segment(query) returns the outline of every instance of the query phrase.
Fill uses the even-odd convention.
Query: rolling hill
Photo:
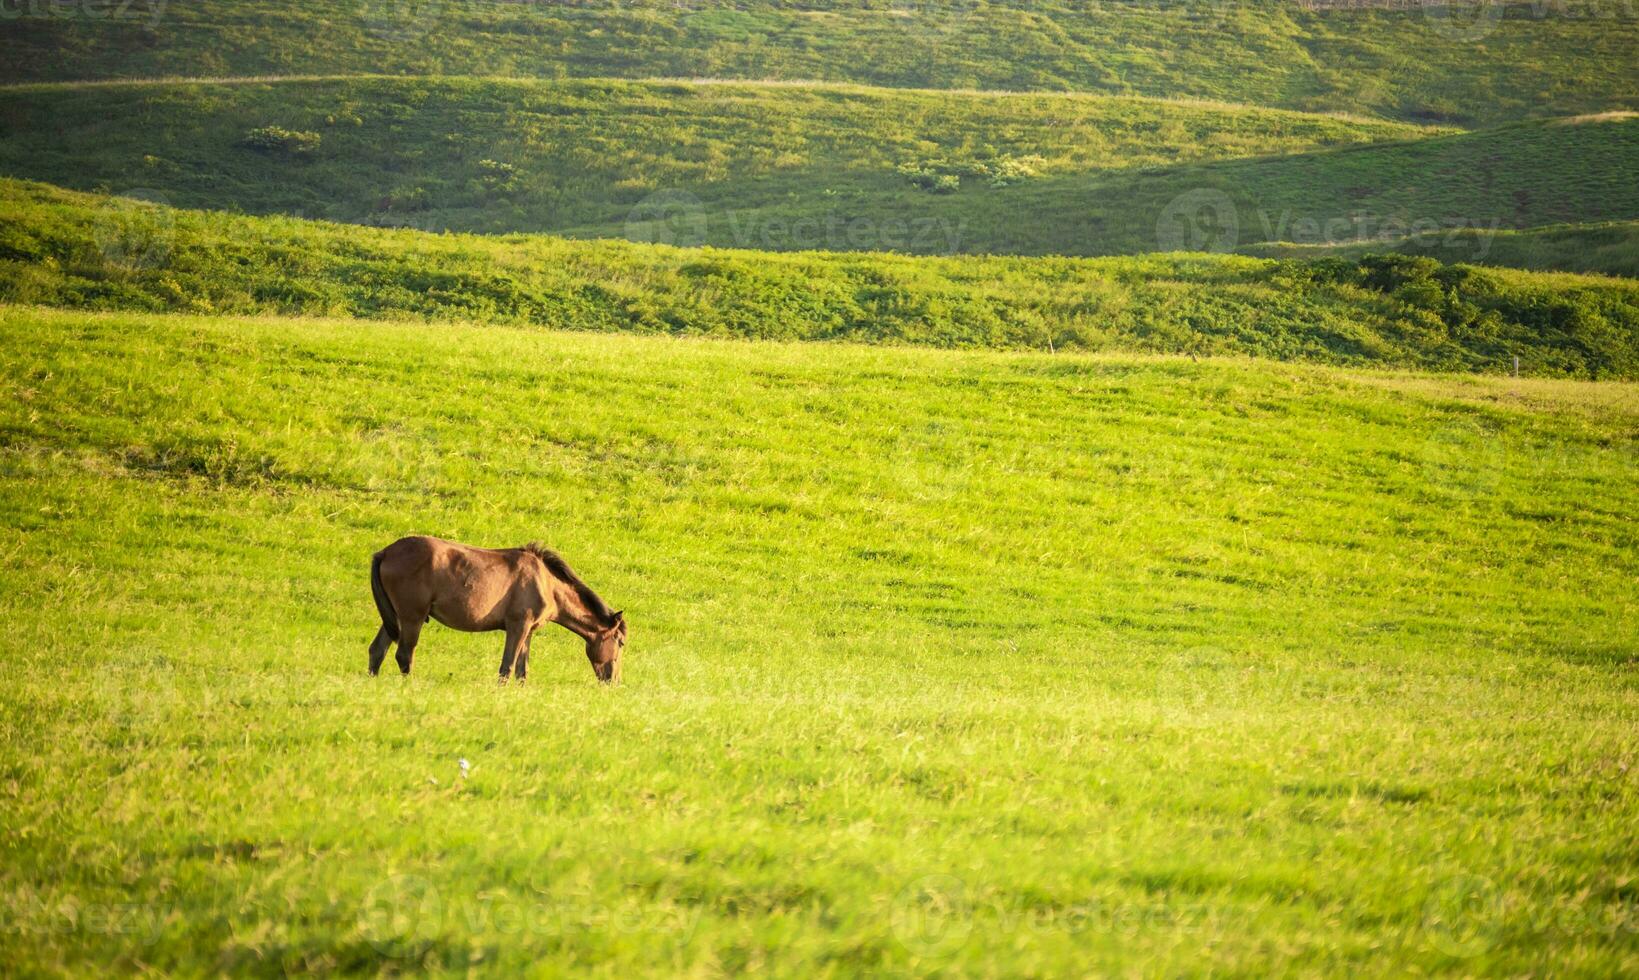
[[[1347,111],[1413,121],[1445,121],[1473,125],[1639,107],[1639,78],[1632,70],[1632,52],[1639,48],[1639,21],[1609,4],[1484,4],[1444,17],[1444,9],[1320,9],[1286,0],[1192,0],[1166,5],[1145,0],[1012,2],[880,0],[575,0],[567,3],[500,0],[349,0],[327,5],[283,0],[85,0],[74,4],[24,4],[0,22],[0,61],[16,81],[142,77],[376,73],[548,77],[699,77],[846,81],[896,87],[1059,90],[1209,99],[1309,111]]]
[[[1639,378],[1639,284],[1630,280],[1445,266],[1436,260],[1386,257],[1308,263],[1201,254],[1098,259],[975,257],[924,258],[864,253],[774,253],[524,236],[453,235],[171,209],[139,201],[68,192],[45,185],[0,180],[0,301],[100,309],[421,318],[533,324],[576,329],[775,339],[847,340],[956,347],[1017,347],[1238,355],[1328,363],[1492,372],[1509,370],[1516,355],[1530,374]]]
[[[1491,262],[1485,246],[1497,230],[1639,218],[1639,185],[1630,178],[1639,149],[1639,116],[1615,113],[1463,132],[1233,106],[1090,96],[915,92],[850,86],[366,78],[259,82],[23,87],[0,114],[0,173],[162,199],[177,205],[439,230],[552,233],[760,249],[892,250],[902,252],[1109,255],[1172,249],[1227,250],[1268,242],[1320,245],[1395,239],[1413,231],[1445,261]],[[1587,271],[1623,271],[1632,254],[1606,250],[1607,262],[1574,264]]]
[[[147,188],[183,206],[480,232],[552,231],[585,226],[619,236],[671,195],[718,217],[705,236],[718,244],[735,233],[722,216],[734,210],[756,215],[760,228],[740,235],[744,247],[790,248],[793,242],[777,233],[777,221],[819,210],[874,221],[960,217],[997,184],[1237,157],[1258,157],[1366,142],[1416,139],[1437,131],[1399,124],[1239,107],[1086,96],[919,92],[849,86],[363,78],[260,82],[22,87],[0,112],[0,174],[54,182],[82,190]],[[270,128],[312,135],[313,146],[253,145],[248,134]],[[942,175],[961,181],[962,194],[947,203],[932,185]]]

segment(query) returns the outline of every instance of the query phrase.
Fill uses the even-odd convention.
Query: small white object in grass
[[[466,778],[470,769],[470,762],[465,758],[459,758],[458,763],[462,778]]]

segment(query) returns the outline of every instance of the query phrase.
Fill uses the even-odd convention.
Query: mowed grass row
[[[79,313],[0,308],[0,765],[0,959],[19,972],[285,970],[892,973],[1631,973],[1639,969],[1635,514],[1639,406],[1633,385],[1414,376],[1236,361],[951,352],[544,333],[503,328]],[[429,630],[410,680],[363,674],[375,617],[366,582],[369,553],[410,531],[493,545],[548,541],[633,622],[624,686],[600,689],[568,633],[539,634],[527,687],[495,687],[500,638]]]

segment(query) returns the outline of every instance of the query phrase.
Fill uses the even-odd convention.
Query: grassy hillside
[[[1202,0],[1173,4],[1063,0],[988,3],[821,0],[792,4],[768,0],[527,3],[474,0],[313,4],[284,0],[194,0],[190,2],[89,0],[73,5],[30,6],[0,22],[0,56],[16,80],[260,74],[395,74],[825,79],[900,87],[1064,90],[1203,98],[1306,110],[1362,112],[1403,119],[1483,123],[1639,106],[1639,81],[1630,66],[1639,39],[1639,21],[1606,4],[1515,4],[1470,32],[1466,13],[1449,22],[1418,7],[1401,11],[1306,11],[1285,0]]]
[[[86,308],[403,317],[535,324],[586,330],[911,344],[1231,354],[1340,364],[1387,365],[1488,372],[1507,370],[1516,355],[1527,373],[1639,378],[1639,282],[1446,266],[1430,259],[1378,258],[1308,263],[1196,254],[1113,259],[927,258],[841,253],[780,254],[557,239],[541,236],[462,236],[175,210],[138,202],[71,193],[43,185],[0,182],[0,301]]]
[[[523,971],[1044,974],[1632,974],[1639,966],[1634,904],[1639,538],[1631,509],[1639,418],[1634,386],[1392,376],[1266,365],[696,342],[445,327],[0,311],[0,733],[8,830],[0,839],[0,958],[18,972]],[[409,682],[363,675],[375,615],[365,580],[369,553],[410,530],[499,545],[539,538],[558,546],[634,623],[623,687],[600,691],[567,633],[540,634],[527,687],[495,688],[499,638],[428,631]]]
[[[1390,242],[1339,246],[1275,243],[1244,247],[1242,253],[1269,257],[1310,260],[1333,256],[1353,259],[1387,248],[1402,254],[1427,256],[1446,261],[1459,261],[1520,268],[1555,269],[1639,278],[1639,221],[1551,226],[1520,231],[1477,232],[1473,231],[1397,239]]]
[[[931,253],[955,251],[1021,254],[1132,254],[1171,249],[1228,250],[1270,240],[1315,244],[1404,237],[1409,231],[1446,247],[1446,261],[1485,261],[1493,232],[1570,222],[1593,222],[1639,218],[1639,183],[1632,179],[1639,152],[1639,115],[1617,114],[1580,121],[1534,123],[1394,143],[1036,179],[997,189],[969,180],[953,194],[925,194],[899,207],[884,202],[884,212],[929,232],[903,250]],[[730,245],[754,232],[750,244],[764,248],[801,247],[864,211],[812,196],[760,207],[749,202],[719,208],[694,198],[665,211],[670,222],[658,231],[674,240]],[[651,233],[649,225],[625,222],[566,229],[576,236],[615,236]]]
[[[1639,117],[1620,113],[1459,133],[1325,116],[1138,99],[917,92],[830,86],[393,79],[373,78],[251,83],[22,88],[1,114],[0,173],[119,192],[138,187],[181,206],[303,215],[341,221],[485,232],[536,231],[759,249],[893,250],[917,253],[1128,254],[1175,248],[1224,249],[1272,240],[1306,244],[1396,237],[1415,227],[1440,243],[1483,245],[1492,230],[1639,218],[1639,186],[1631,177],[1639,151]],[[1446,259],[1485,259],[1478,248]]]
[[[1253,160],[1230,160],[1140,172],[1063,178],[1020,185],[1004,209],[986,201],[965,215],[964,233],[992,250],[1029,254],[1055,251],[1059,242],[1075,242],[1082,253],[1141,251],[1180,245],[1219,250],[1262,241],[1288,241],[1306,244],[1400,235],[1415,229],[1436,240],[1453,232],[1502,230],[1562,223],[1639,218],[1639,184],[1631,179],[1639,156],[1639,114],[1616,114],[1523,124],[1389,145],[1353,147]],[[1010,221],[1008,213],[1074,215],[1072,222]],[[1478,247],[1471,255],[1447,258],[1485,258]]]
[[[958,221],[985,196],[1006,209],[1018,184],[1031,180],[1427,136],[1420,127],[1237,107],[1064,95],[1038,96],[919,92],[837,86],[399,79],[369,78],[256,83],[19,88],[0,114],[0,172],[90,190],[141,187],[163,191],[178,205],[465,231],[547,231],[590,225],[622,236],[676,198],[717,218],[705,232],[716,243],[788,248],[794,244],[782,221],[820,209],[858,224],[859,247],[884,248],[882,223],[932,217]],[[314,135],[315,146],[247,144],[247,135],[265,126]],[[962,181],[960,200],[944,202],[931,183],[943,175]],[[741,228],[730,212],[756,216],[757,228]],[[1042,211],[1018,219],[1064,224]],[[840,233],[830,247],[849,247]]]

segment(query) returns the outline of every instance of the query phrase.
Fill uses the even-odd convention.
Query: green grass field
[[[526,3],[492,0],[353,0],[321,5],[284,0],[84,0],[55,4],[18,0],[0,26],[0,58],[17,81],[310,74],[498,75],[540,77],[697,77],[844,81],[899,87],[1053,90],[1201,98],[1311,111],[1347,111],[1419,122],[1438,120],[1470,125],[1625,108],[1639,104],[1639,79],[1630,68],[1639,22],[1622,3],[1581,2],[1486,5],[1478,18],[1462,10],[1448,20],[1424,10],[1306,10],[1289,0],[1186,0],[1162,2],[915,0],[584,0]]]
[[[474,326],[83,313],[0,307],[0,804],[0,958],[9,973],[364,971],[848,974],[1631,974],[1639,970],[1638,561],[1639,401],[1634,385],[1362,372],[1233,360],[961,352],[586,335]],[[496,545],[549,541],[633,621],[624,686],[600,690],[568,633],[540,635],[528,686],[496,689],[499,637],[428,632],[409,681],[363,673],[376,615],[365,582],[369,553],[410,531]]]
[[[0,827],[0,977],[383,975],[900,977],[1639,977],[1639,13],[1622,1],[1406,3],[1403,9],[1316,9],[1324,0],[0,0]],[[412,676],[367,677],[371,554],[406,534],[557,549],[631,624],[621,684],[598,685],[577,637],[548,624],[535,638],[528,684],[496,685],[503,635],[424,631]]]

